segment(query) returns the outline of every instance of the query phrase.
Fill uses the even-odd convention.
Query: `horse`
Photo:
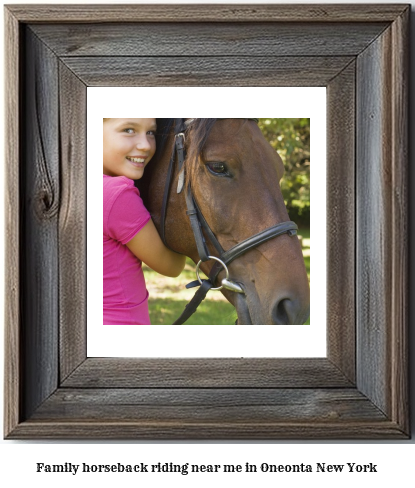
[[[211,286],[219,287],[226,273],[226,287],[220,290],[228,301],[235,307],[240,325],[261,324],[303,324],[309,316],[310,298],[309,285],[300,244],[295,231],[296,225],[290,221],[279,184],[284,172],[282,159],[264,137],[255,119],[231,119],[157,119],[164,127],[163,141],[138,185],[144,201],[160,234],[168,247],[191,258],[207,276],[217,267]],[[223,269],[219,263],[219,250],[235,249],[245,240],[251,246],[232,258],[230,264]],[[274,232],[273,236],[249,242],[250,236],[267,234],[269,228]],[[196,213],[204,225],[189,221]],[[195,236],[199,225],[199,239]]]

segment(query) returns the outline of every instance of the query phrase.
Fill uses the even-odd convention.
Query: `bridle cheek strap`
[[[199,217],[199,210],[196,205],[191,192],[189,184],[185,194],[187,209],[186,213],[189,218],[200,260],[204,262],[209,260],[209,253],[207,248],[206,243],[202,230],[202,226]]]

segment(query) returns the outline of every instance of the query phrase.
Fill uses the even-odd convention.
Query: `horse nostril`
[[[307,319],[309,312],[309,307],[307,310],[301,306],[301,301],[295,299],[285,298],[276,302],[276,303],[273,309],[272,316],[273,324],[280,325],[302,325]]]
[[[285,299],[278,301],[274,308],[272,316],[273,316],[273,323],[277,325],[287,325],[291,324],[287,308],[289,307],[289,302],[292,302],[288,299]]]

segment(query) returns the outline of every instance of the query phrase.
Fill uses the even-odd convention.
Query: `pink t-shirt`
[[[145,207],[133,180],[126,177],[111,177],[103,174],[103,316],[104,324],[121,325],[150,324],[148,305],[148,294],[142,269],[142,263],[125,245],[139,232],[150,219],[150,215]]]

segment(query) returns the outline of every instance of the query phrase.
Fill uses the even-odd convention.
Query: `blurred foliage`
[[[266,118],[264,119],[259,119],[259,127],[272,146],[282,158],[285,168],[285,173],[281,183],[281,188],[290,218],[298,224],[308,227],[310,220],[310,118],[276,118],[272,119]]]

